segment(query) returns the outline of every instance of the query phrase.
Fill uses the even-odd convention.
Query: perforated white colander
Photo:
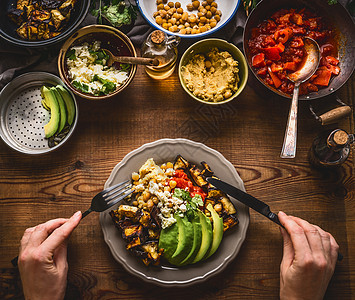
[[[50,112],[45,109],[41,103],[41,96],[40,89],[43,85],[54,86],[59,84],[64,86],[64,83],[56,76],[52,74],[43,72],[31,72],[19,76],[6,85],[0,93],[0,136],[7,145],[20,152],[28,154],[37,154],[46,153],[60,147],[70,137],[76,126],[78,117],[78,110],[74,95],[69,89],[68,91],[74,99],[76,113],[74,121],[68,133],[62,141],[57,145],[49,148],[48,141],[45,137],[43,126],[50,120]]]

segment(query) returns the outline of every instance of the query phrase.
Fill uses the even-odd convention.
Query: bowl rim
[[[4,87],[0,92],[0,99],[6,90],[10,88],[24,77],[37,78],[35,79],[46,77],[46,80],[52,79],[62,86],[68,91],[74,102],[75,110],[75,116],[74,121],[69,131],[63,140],[53,147],[40,150],[30,151],[31,150],[26,150],[8,142],[6,135],[2,133],[2,130],[0,130],[0,137],[7,146],[12,149],[24,154],[37,156],[38,155],[43,155],[53,151],[59,148],[65,144],[73,134],[77,125],[79,117],[79,111],[77,102],[74,94],[64,83],[57,75],[48,72],[38,71],[31,71],[33,72],[28,72],[17,76],[4,86]],[[3,106],[0,103],[0,108]],[[3,124],[0,125],[3,126]]]
[[[126,81],[117,89],[112,93],[106,95],[98,96],[83,93],[73,87],[66,75],[64,70],[65,58],[66,53],[70,47],[77,39],[89,34],[85,32],[91,29],[97,29],[96,33],[97,32],[115,33],[128,47],[134,57],[137,57],[137,53],[135,48],[132,42],[128,36],[116,28],[105,25],[93,24],[81,28],[74,33],[67,39],[60,49],[57,62],[58,70],[60,77],[67,87],[71,89],[75,94],[83,98],[96,101],[99,100],[104,100],[112,97],[123,91],[131,82],[135,76],[137,69],[137,65],[132,64],[132,68],[130,73]]]
[[[233,100],[239,96],[242,92],[247,84],[249,71],[247,62],[245,57],[243,53],[237,46],[232,43],[222,39],[216,38],[210,38],[208,39],[204,39],[197,42],[191,45],[183,54],[181,58],[179,63],[178,72],[180,83],[184,90],[195,100],[205,104],[212,105],[221,105],[229,102]],[[241,60],[233,58],[243,65],[245,71],[244,73],[243,80],[240,80],[241,84],[236,92],[230,98],[223,101],[217,102],[209,102],[204,100],[197,97],[187,88],[182,76],[181,72],[181,68],[183,65],[183,61],[186,56],[196,45],[213,42],[216,41],[220,42],[228,47],[231,47],[239,54],[242,59]],[[202,52],[197,52],[200,53]]]
[[[144,0],[136,0],[137,7],[138,7],[141,14],[144,18],[149,24],[151,26],[155,28],[164,32],[169,35],[173,35],[178,36],[182,38],[192,39],[204,37],[214,33],[221,29],[229,23],[236,13],[240,5],[241,1],[242,0],[237,0],[236,5],[232,13],[228,19],[222,24],[221,25],[207,31],[203,33],[195,34],[187,34],[173,33],[154,23],[146,16],[139,2]]]
[[[36,48],[53,45],[63,41],[67,39],[78,27],[83,22],[87,15],[90,8],[90,0],[83,0],[83,7],[79,14],[78,18],[74,21],[71,27],[70,26],[60,34],[58,36],[50,38],[45,40],[35,41],[29,41],[23,40],[19,38],[15,38],[6,33],[3,29],[0,28],[0,37],[13,45],[24,47]]]

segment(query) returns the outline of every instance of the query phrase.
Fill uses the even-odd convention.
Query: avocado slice
[[[210,220],[203,212],[199,211],[198,210],[198,215],[200,219],[200,221],[202,232],[202,238],[200,247],[192,262],[192,263],[196,263],[203,259],[206,254],[209,250],[212,244],[213,236],[212,229],[212,225]]]
[[[168,259],[171,258],[175,251],[178,245],[178,237],[179,231],[177,223],[175,223],[170,226],[161,230],[160,236],[159,239],[159,247],[160,249],[164,249],[164,257]]]
[[[60,110],[60,120],[59,127],[57,131],[57,133],[60,133],[63,129],[65,126],[67,121],[67,117],[66,106],[62,97],[55,87],[51,87],[53,88],[49,89],[53,92],[58,102]]]
[[[213,220],[213,237],[212,244],[210,249],[207,253],[205,257],[205,259],[211,256],[218,248],[222,240],[223,236],[223,219],[219,217],[218,213],[215,210],[209,202],[207,208],[210,212]]]
[[[59,104],[56,98],[54,93],[48,88],[44,86],[41,89],[41,93],[43,96],[47,107],[49,107],[51,111],[51,115],[50,120],[45,126],[44,124],[45,137],[48,138],[54,135],[57,131],[59,127],[60,119],[60,109]]]
[[[59,93],[63,99],[65,103],[67,111],[67,121],[69,125],[73,125],[72,124],[74,120],[75,114],[76,113],[74,101],[72,97],[68,91],[62,86],[61,85],[57,85],[56,88]]]
[[[190,252],[187,256],[181,263],[181,265],[185,265],[189,264],[194,260],[197,253],[200,249],[202,240],[202,227],[200,222],[200,218],[197,212],[198,211],[194,211],[194,217],[192,221],[193,230],[194,230],[193,244]]]
[[[192,248],[194,236],[194,230],[192,224],[191,224],[186,216],[182,217],[180,217],[178,213],[175,213],[174,218],[175,218],[177,222],[176,222],[179,230],[178,239],[178,244],[176,249],[174,253],[168,260],[171,264],[176,265],[180,265],[181,263],[187,256],[190,252]]]

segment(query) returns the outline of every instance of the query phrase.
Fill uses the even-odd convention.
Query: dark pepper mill
[[[350,146],[352,142],[353,144],[355,138],[353,134],[349,134],[345,131],[341,129],[334,129],[336,130],[328,131],[324,132],[314,139],[311,148],[309,152],[309,161],[314,167],[329,168],[340,166],[341,164],[345,162],[349,155],[350,151]]]

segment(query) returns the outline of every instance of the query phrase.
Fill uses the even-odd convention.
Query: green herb
[[[336,0],[327,0],[329,5],[333,5],[338,3],[338,1]]]
[[[128,71],[130,69],[131,65],[129,64],[120,64],[120,69],[123,71]]]
[[[203,206],[204,205],[203,200],[201,195],[197,194],[191,199],[191,202],[195,204],[195,205],[199,207],[199,206]]]
[[[106,95],[116,90],[116,84],[108,80],[102,78],[97,75],[94,75],[93,80],[94,81],[98,81],[103,84],[102,88],[100,89],[99,94]]]
[[[77,81],[73,81],[72,83],[75,88],[85,93],[88,93],[89,92],[89,88],[88,85],[84,84],[81,83]]]
[[[173,196],[174,196],[182,200],[190,202],[192,198],[191,197],[189,192],[179,188],[175,188]]]
[[[93,0],[92,3],[91,15],[98,17],[98,23],[103,24],[102,18],[106,19],[112,26],[116,27],[120,27],[124,25],[128,25],[135,21],[137,17],[137,7],[131,4],[130,0],[128,5],[125,1],[117,0]]]
[[[66,57],[71,60],[75,60],[76,58],[75,51],[76,50],[72,49],[70,50],[66,53]]]

